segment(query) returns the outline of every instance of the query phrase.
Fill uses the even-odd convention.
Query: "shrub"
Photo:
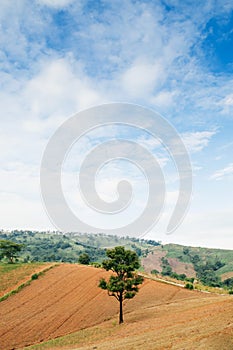
[[[186,274],[182,273],[184,274],[180,274],[179,273],[178,278],[183,281],[184,279],[185,281],[186,276],[187,278]]]
[[[84,253],[80,255],[78,261],[81,265],[82,264],[88,265],[90,262],[90,258],[88,254],[86,253]]]
[[[36,273],[31,276],[31,280],[35,280],[38,279],[39,276],[38,273]]]
[[[186,276],[185,281],[193,283],[194,281],[194,277],[187,277]]]
[[[233,295],[233,290],[229,290],[229,294]]]
[[[96,268],[101,268],[102,266],[102,264],[98,262],[93,262],[90,264]]]
[[[185,288],[188,289],[193,290],[194,286],[193,288],[193,284],[188,282],[188,283],[185,284]]]

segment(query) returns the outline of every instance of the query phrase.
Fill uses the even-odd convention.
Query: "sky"
[[[112,0],[108,1],[66,0],[0,0],[0,108],[1,112],[0,145],[0,228],[6,230],[21,229],[44,230],[57,230],[47,216],[41,197],[40,188],[40,167],[44,151],[48,142],[57,129],[73,115],[88,108],[114,102],[136,104],[157,112],[173,125],[182,139],[189,153],[193,171],[193,190],[189,209],[182,223],[172,235],[167,235],[165,228],[176,201],[179,188],[175,167],[165,149],[149,136],[126,127],[122,130],[118,127],[105,127],[87,136],[71,149],[63,166],[62,183],[65,197],[75,213],[101,227],[119,227],[139,214],[146,200],[148,190],[139,170],[124,161],[116,160],[101,168],[96,179],[97,193],[109,203],[116,198],[116,186],[120,179],[129,178],[135,192],[134,201],[129,210],[117,217],[101,217],[85,208],[77,189],[77,175],[83,158],[93,146],[109,139],[125,137],[144,145],[157,157],[166,180],[167,191],[166,202],[160,220],[144,238],[189,245],[233,249],[233,46],[233,4],[231,0],[214,1],[162,0],[154,1]]]

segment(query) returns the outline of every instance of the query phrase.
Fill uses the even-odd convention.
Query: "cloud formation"
[[[30,206],[30,197],[33,197],[33,208],[39,208],[39,167],[44,148],[48,140],[59,125],[73,114],[88,107],[108,102],[129,102],[143,105],[159,112],[174,125],[182,136],[196,169],[196,180],[198,189],[207,185],[207,179],[222,179],[232,174],[232,157],[233,147],[231,134],[233,109],[232,84],[233,78],[230,64],[224,70],[224,52],[218,53],[218,36],[214,40],[213,33],[219,32],[219,37],[229,38],[226,32],[226,24],[230,24],[233,7],[232,2],[225,0],[221,3],[213,1],[204,2],[196,1],[191,5],[186,2],[176,1],[107,1],[39,0],[32,2],[28,0],[14,1],[2,0],[0,12],[0,59],[1,63],[0,80],[0,103],[1,113],[0,148],[5,151],[0,154],[1,167],[0,176],[1,195],[5,199],[1,201],[0,209],[4,214],[1,223],[2,227],[23,227],[22,216]],[[132,139],[136,137],[153,152],[158,152],[157,156],[163,169],[169,173],[168,178],[170,183],[174,182],[174,172],[168,160],[168,155],[158,147],[156,143],[144,135],[131,134]],[[229,186],[222,188],[222,196],[219,200],[219,211],[231,190]],[[24,225],[37,228],[41,220],[32,215]],[[102,192],[106,199],[115,182],[109,180],[105,188],[102,180]],[[202,199],[208,197],[207,189],[202,191]],[[11,226],[10,212],[14,213],[14,221]],[[89,144],[87,139],[83,144],[82,152]],[[108,131],[113,138],[118,130]],[[176,190],[171,186],[168,197]],[[68,168],[70,176],[75,167]],[[96,138],[105,138],[100,132]],[[231,208],[229,204],[226,210],[227,214]],[[42,221],[49,225],[43,215]],[[213,228],[210,222],[209,234]],[[129,138],[130,131],[125,132]],[[213,186],[212,193],[217,189]],[[227,142],[228,148],[223,148]]]

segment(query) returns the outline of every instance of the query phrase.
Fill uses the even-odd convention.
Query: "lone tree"
[[[9,263],[13,263],[15,258],[17,257],[19,253],[22,249],[23,248],[23,244],[16,243],[8,240],[0,240],[0,258],[6,257],[7,258]]]
[[[138,291],[138,287],[143,281],[143,277],[135,274],[134,271],[139,268],[140,265],[138,256],[134,251],[128,250],[121,246],[119,246],[112,249],[108,249],[106,253],[109,259],[104,260],[102,264],[105,270],[109,271],[110,270],[114,272],[114,276],[112,274],[107,282],[103,277],[99,283],[99,287],[103,289],[108,291],[108,296],[114,296],[118,300],[120,304],[119,323],[123,323],[123,301],[126,299],[130,299],[134,297]]]

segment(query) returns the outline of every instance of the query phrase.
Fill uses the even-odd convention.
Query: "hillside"
[[[211,294],[207,294],[149,280],[145,280],[138,295],[125,303],[125,323],[119,327],[117,323],[118,304],[116,300],[107,296],[105,292],[97,287],[99,278],[107,274],[105,271],[91,267],[69,264],[63,264],[52,269],[15,295],[0,303],[0,349],[8,350],[13,348],[18,349],[37,343],[56,338],[47,343],[32,347],[32,349],[139,349],[229,349],[233,349],[232,335],[233,331],[232,315],[233,311],[232,295],[222,296]],[[68,335],[62,338],[56,337]]]
[[[19,264],[21,263],[15,264],[0,264],[0,298],[4,295],[20,286],[21,285],[29,280],[34,273],[40,273],[45,270],[54,265],[50,263],[36,263],[24,264],[26,263]]]
[[[25,245],[20,255],[19,262],[69,262],[74,263],[78,262],[80,255],[84,253],[88,254],[91,263],[101,263],[106,257],[106,249],[109,248],[122,245],[128,249],[135,250],[141,261],[142,268],[145,272],[159,274],[180,280],[191,279],[197,280],[206,286],[217,287],[221,287],[229,289],[233,289],[233,250],[214,249],[197,247],[189,247],[173,244],[162,245],[160,242],[132,237],[124,237],[101,234],[86,234],[76,233],[64,234],[57,232],[17,231],[9,232],[0,231],[0,239],[7,239]]]
[[[174,276],[176,278],[182,278],[182,275],[186,275],[189,278],[197,278],[204,284],[212,286],[217,286],[219,287],[224,286],[224,281],[233,277],[233,251],[231,250],[214,249],[197,247],[190,247],[173,244],[168,244],[164,245],[159,245],[149,252],[146,257],[142,257],[141,262],[143,267],[146,272],[154,271],[163,275]],[[233,280],[225,282],[233,287]]]
[[[45,232],[16,230],[10,232],[0,231],[0,239],[9,240],[23,244],[24,248],[20,256],[20,260],[26,262],[36,261],[51,262],[77,262],[80,254],[87,253],[90,257],[92,262],[100,262],[106,257],[105,252],[106,248],[109,248],[121,245],[129,249],[135,250],[139,256],[146,256],[156,246],[160,244],[158,242],[151,240],[147,240],[130,237],[124,237],[102,234],[73,233],[64,235],[64,234],[57,232]]]

